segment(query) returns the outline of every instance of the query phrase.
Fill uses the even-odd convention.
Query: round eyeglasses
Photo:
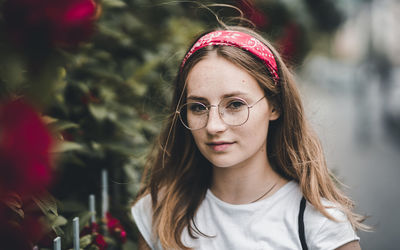
[[[207,126],[209,114],[211,107],[217,107],[220,118],[224,121],[225,124],[232,126],[238,126],[242,125],[247,122],[249,117],[250,109],[264,98],[264,96],[251,105],[248,105],[246,101],[240,98],[236,97],[230,97],[222,99],[218,105],[206,105],[200,102],[189,102],[181,106],[176,112],[179,116],[182,123],[187,129],[192,130],[196,130],[201,129]]]

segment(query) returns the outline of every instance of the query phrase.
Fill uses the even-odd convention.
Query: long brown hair
[[[172,114],[169,119],[154,148],[143,173],[142,187],[137,200],[148,194],[151,195],[153,214],[153,233],[165,249],[190,249],[181,242],[181,234],[186,227],[189,234],[193,239],[199,236],[207,236],[198,230],[194,221],[194,217],[197,210],[204,198],[212,177],[212,169],[210,164],[197,149],[190,131],[185,128],[178,120],[176,113],[177,108],[186,101],[186,77],[195,64],[211,53],[215,53],[239,66],[255,78],[265,93],[267,98],[280,113],[279,119],[271,122],[267,138],[267,154],[270,162],[276,172],[286,179],[298,182],[304,197],[319,211],[327,217],[334,220],[327,212],[321,201],[322,197],[336,204],[346,215],[354,229],[366,229],[362,222],[362,217],[352,212],[353,202],[340,191],[333,180],[333,176],[327,167],[324,154],[319,140],[306,121],[302,104],[298,90],[292,74],[274,48],[264,39],[252,30],[244,27],[226,27],[222,29],[236,30],[247,33],[265,43],[272,50],[278,65],[280,79],[278,84],[274,84],[265,65],[253,55],[239,48],[228,46],[210,46],[201,49],[191,56],[182,69],[178,71],[171,109]]]

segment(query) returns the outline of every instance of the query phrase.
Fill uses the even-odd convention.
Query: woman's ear
[[[280,113],[278,109],[274,107],[272,107],[270,114],[269,120],[272,121],[272,120],[276,120],[280,117]]]

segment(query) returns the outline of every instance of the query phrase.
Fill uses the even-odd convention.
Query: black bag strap
[[[302,247],[303,250],[308,250],[308,249],[305,238],[304,225],[304,213],[306,205],[306,200],[303,196],[300,203],[300,208],[298,218],[298,229],[300,240]]]

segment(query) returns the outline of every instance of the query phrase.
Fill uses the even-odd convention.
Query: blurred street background
[[[364,2],[348,1],[341,7],[347,10],[346,19],[338,29],[330,43],[330,56],[324,56],[318,53],[310,53],[301,67],[300,76],[304,85],[302,89],[309,115],[323,142],[329,166],[348,187],[345,191],[355,200],[357,211],[370,216],[365,222],[375,228],[373,233],[360,232],[362,249],[398,249],[400,242],[400,217],[397,213],[400,203],[400,80],[400,66],[399,62],[400,48],[398,41],[400,34],[398,27],[400,23],[400,1],[372,1]]]
[[[185,1],[145,0],[80,0],[60,1],[38,0],[0,0],[0,248],[13,249],[50,249],[56,236],[61,236],[63,249],[72,248],[73,236],[81,239],[83,249],[136,249],[137,240],[129,209],[139,189],[140,180],[147,154],[167,115],[173,81],[183,55],[195,36],[218,25],[215,15],[228,24],[239,24],[231,17],[238,17],[241,11],[265,37],[273,42],[296,74],[308,117],[321,139],[327,156],[328,166],[347,187],[343,190],[356,202],[356,212],[370,216],[365,223],[373,227],[375,232],[359,232],[362,249],[399,249],[400,241],[400,163],[400,0],[265,0]],[[72,235],[72,220],[79,216],[80,234]],[[92,211],[88,205],[88,199],[91,194],[95,195],[96,204],[91,199]],[[211,5],[212,3],[228,4],[237,8]]]

